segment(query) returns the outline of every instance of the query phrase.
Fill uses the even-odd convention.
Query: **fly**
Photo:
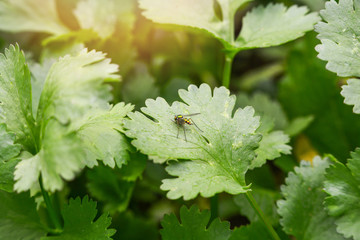
[[[188,117],[193,116],[200,114],[201,113],[192,113],[194,114],[181,115],[183,114],[175,115],[174,120],[175,124],[176,123],[178,127],[177,139],[179,136],[180,127],[182,127],[184,132],[185,140],[187,141],[185,129],[185,125],[187,124],[190,125],[194,125],[201,131],[202,131],[191,118]]]

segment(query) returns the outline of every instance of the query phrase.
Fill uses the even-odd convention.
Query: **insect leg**
[[[177,137],[178,139],[180,128],[179,130],[179,126],[178,129]]]
[[[196,124],[192,119],[192,123],[202,132],[203,132]]]
[[[186,134],[185,127],[183,127],[185,139],[186,143],[187,141]]]

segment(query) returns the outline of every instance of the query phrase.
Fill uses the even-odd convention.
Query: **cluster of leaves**
[[[299,239],[360,239],[359,222],[360,151],[359,144],[360,124],[349,107],[343,104],[338,87],[338,77],[326,70],[323,62],[316,58],[315,48],[320,59],[327,61],[326,68],[342,77],[360,77],[357,65],[359,55],[358,0],[328,1],[320,14],[323,20],[303,6],[286,6],[280,3],[255,6],[248,0],[189,1],[171,0],[85,0],[71,1],[5,0],[0,3],[0,30],[14,33],[29,32],[46,33],[41,38],[41,52],[32,52],[40,63],[27,59],[18,45],[10,45],[0,57],[0,210],[0,238],[23,239],[141,239],[145,236],[156,239],[156,225],[162,217],[160,233],[163,239],[222,239],[288,239],[291,235]],[[216,48],[224,55],[222,74],[223,87],[215,87],[220,81],[214,80],[213,62],[187,66],[190,70],[172,66],[167,74],[162,71],[174,50],[155,40],[155,49],[162,49],[159,56],[143,50],[152,42],[136,38],[135,28],[143,33],[153,32],[153,25],[148,20],[158,23],[183,27],[195,34],[205,32],[210,37],[203,46],[220,42]],[[266,66],[252,76],[251,84],[241,83],[236,85],[255,91],[263,88],[255,78],[275,78],[278,73],[283,73],[281,83],[269,81],[264,93],[232,95],[228,89],[233,58],[239,51],[277,46],[296,39],[313,29],[314,23],[321,45],[309,34],[295,45],[286,45],[278,57],[287,63]],[[201,205],[202,198],[212,198],[211,212],[195,206],[180,208],[179,221],[174,213],[149,221],[135,215],[149,216],[151,211],[141,214],[147,208],[169,212],[183,202],[179,198]],[[360,113],[359,79],[350,78],[340,91],[355,113]],[[231,229],[231,216],[239,213],[249,221]],[[197,81],[197,86],[177,76],[190,76],[192,71],[202,76]],[[191,115],[188,124],[180,125],[173,117],[179,114]],[[218,199],[219,209],[228,209],[228,221],[216,218]],[[184,32],[175,36],[180,46],[195,45],[184,40]],[[269,97],[272,88],[278,87],[279,102]],[[279,191],[278,187],[284,179],[278,175],[279,169],[288,175]],[[121,90],[118,64],[123,78],[128,79]],[[307,5],[317,9],[324,1],[320,0]],[[145,18],[135,15],[137,3]],[[97,214],[97,203],[89,198],[86,194],[98,200],[101,214]],[[243,16],[238,36],[235,24]],[[264,58],[271,56],[271,51],[260,51]],[[119,100],[135,103],[137,110]],[[206,62],[204,53],[198,56],[199,62]],[[296,159],[306,159],[297,168]],[[165,30],[156,30],[158,39]],[[232,202],[222,202],[220,197],[228,198]],[[314,155],[332,153],[323,158]],[[348,162],[349,152],[356,148]],[[208,55],[220,59],[214,52]],[[133,64],[136,54],[139,62]],[[224,211],[219,216],[226,218]]]
[[[107,103],[111,98],[109,87],[103,84],[104,80],[109,81],[119,80],[119,76],[114,74],[117,70],[117,66],[110,63],[102,53],[93,51],[89,52],[85,50],[74,56],[65,56],[52,64],[46,77],[40,78],[35,69],[32,77],[23,55],[18,46],[12,46],[0,57],[1,115],[1,133],[4,143],[0,146],[1,160],[1,170],[4,174],[4,180],[2,190],[9,191],[9,198],[17,198],[16,194],[12,192],[12,184],[17,192],[31,190],[34,195],[40,190],[52,192],[63,188],[63,179],[72,180],[79,171],[85,166],[93,167],[101,159],[105,165],[112,167],[120,167],[129,160],[129,146],[125,138],[120,132],[122,128],[121,120],[133,107],[120,102],[113,107]],[[99,225],[107,227],[111,223],[107,220]],[[88,206],[84,205],[85,211],[94,207],[93,203]],[[63,213],[65,223],[72,217],[65,220],[65,216],[74,212]],[[34,68],[44,70],[45,66],[37,66]],[[90,218],[91,222],[95,216],[96,212]],[[64,234],[68,234],[66,228],[65,224]],[[94,230],[89,229],[89,235]],[[1,234],[6,236],[6,231]]]

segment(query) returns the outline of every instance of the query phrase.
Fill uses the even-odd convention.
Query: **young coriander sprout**
[[[200,131],[202,131],[191,118],[188,118],[188,117],[200,114],[201,113],[195,113],[191,114],[183,115],[181,114],[175,115],[174,120],[175,124],[176,123],[178,127],[177,139],[178,138],[180,129],[180,127],[182,127],[184,132],[185,140],[186,141],[187,141],[185,129],[185,124],[191,125],[195,125]]]

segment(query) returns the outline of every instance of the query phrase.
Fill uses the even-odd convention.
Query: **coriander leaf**
[[[37,110],[37,127],[35,131],[37,141],[31,145],[35,150],[30,157],[25,158],[16,166],[15,177],[16,183],[14,188],[18,191],[24,191],[30,189],[37,189],[39,176],[42,176],[45,190],[50,191],[60,190],[63,185],[63,179],[72,180],[75,176],[85,165],[91,167],[97,164],[97,160],[103,160],[105,165],[113,166],[120,166],[128,161],[128,151],[130,147],[125,137],[118,131],[122,131],[122,119],[134,107],[120,103],[112,107],[107,102],[111,97],[109,86],[102,84],[108,80],[117,80],[119,76],[114,74],[117,69],[117,65],[111,64],[109,59],[105,59],[102,53],[91,51],[83,50],[73,56],[68,55],[60,59],[49,67],[50,63],[41,66],[34,65],[33,83],[36,87],[34,93],[35,99],[39,99],[39,107],[36,109],[36,104],[28,107]],[[50,69],[46,77],[40,70]],[[27,90],[31,93],[31,87]]]
[[[255,150],[256,156],[256,157],[252,162],[249,168],[249,169],[253,169],[257,167],[261,167],[262,165],[266,163],[266,160],[272,160],[281,156],[281,154],[290,154],[292,147],[286,144],[290,141],[288,140],[290,140],[288,135],[284,134],[282,131],[264,132],[259,131],[260,134],[261,132],[263,137],[260,142],[259,148]]]
[[[81,142],[73,131],[71,131],[54,119],[53,119],[48,122],[44,132],[46,132],[42,140],[42,148],[36,155],[28,159],[24,159],[16,166],[15,177],[16,182],[14,187],[17,192],[25,191],[36,186],[41,173],[45,190],[55,191],[61,189],[63,185],[62,178],[66,180],[72,180],[77,172],[84,166],[84,157],[85,155],[81,146]]]
[[[265,215],[272,225],[278,224],[279,218],[276,209],[275,201],[281,197],[276,192],[264,189],[253,189],[252,193],[254,198]],[[257,222],[261,220],[244,195],[245,194],[240,194],[236,196],[235,195],[234,200],[235,204],[239,207],[240,213],[248,218],[251,223]]]
[[[31,87],[32,93],[32,111],[34,115],[35,116],[36,116],[39,103],[41,94],[46,78],[48,72],[51,67],[55,61],[56,60],[52,58],[52,59],[49,58],[44,60],[41,64],[34,62],[30,62],[29,65],[30,70],[31,74]]]
[[[0,123],[0,189],[9,192],[13,192],[14,178],[14,172],[16,164],[21,160],[15,159],[19,154],[21,150],[21,145],[15,143],[14,145],[15,135],[6,131],[6,125]]]
[[[115,11],[114,12],[115,6],[115,1],[111,0],[100,1],[96,0],[85,0],[79,2],[74,10],[74,14],[78,21],[81,28],[84,29],[91,29],[95,31],[103,40],[109,37],[114,33],[116,24],[117,18]]]
[[[274,46],[290,41],[302,36],[305,32],[313,29],[313,26],[319,19],[316,13],[306,15],[309,10],[305,7],[299,7],[293,6],[288,9],[282,4],[270,4],[266,7],[257,7],[246,15],[243,21],[243,27],[238,38],[234,42],[234,36],[233,23],[236,10],[248,0],[219,0],[218,2],[221,9],[221,18],[219,18],[215,12],[213,2],[204,0],[195,2],[191,1],[186,2],[177,0],[170,1],[160,0],[153,1],[147,0],[140,0],[140,7],[145,10],[143,14],[148,18],[156,22],[168,24],[173,24],[191,27],[207,31],[222,42],[225,48],[235,52],[244,49]]]
[[[289,122],[282,107],[278,101],[272,100],[268,95],[257,93],[250,97],[245,94],[238,94],[237,99],[236,106],[244,107],[248,105],[254,107],[257,115],[261,116],[262,128],[264,128],[264,125],[268,125],[269,129],[272,130],[272,124],[275,130],[284,130],[284,132],[290,136],[294,136],[298,134],[302,131],[309,126],[313,119],[313,116],[298,117]]]
[[[10,45],[9,49],[5,49],[5,55],[0,54],[0,123],[3,122],[7,125],[8,130],[16,134],[16,140],[23,145],[26,150],[32,151],[34,147],[34,119],[32,113],[31,88],[31,79],[29,70],[25,62],[25,58],[18,45],[14,46]]]
[[[92,32],[97,34],[103,41],[109,38],[118,30],[117,34],[119,34],[119,30],[123,32],[124,31],[129,36],[121,36],[122,40],[130,40],[126,37],[132,38],[130,32],[133,27],[135,20],[135,15],[133,12],[136,2],[132,0],[124,0],[120,2],[113,0],[83,0],[78,2],[77,6],[73,12],[81,28],[81,29],[92,30]],[[89,41],[89,39],[84,39],[85,41]],[[123,51],[127,51],[124,48]]]
[[[194,199],[200,192],[201,196],[208,198],[220,192],[225,191],[231,194],[243,193],[249,190],[249,186],[244,186],[238,182],[224,169],[220,166],[216,164],[213,165],[200,160],[194,160],[192,161],[188,161],[176,163],[172,163],[165,169],[170,175],[178,177],[179,178],[166,179],[162,180],[162,184],[160,188],[165,191],[169,191],[167,195],[168,199],[176,199],[182,197],[186,200]]]
[[[325,9],[319,12],[323,19],[323,22],[319,22],[315,27],[315,31],[319,33],[317,37],[321,40],[321,44],[317,45],[316,49],[319,53],[318,57],[323,60],[327,61],[326,68],[331,71],[337,73],[338,76],[346,77],[355,76],[360,77],[360,60],[359,56],[360,50],[360,44],[359,40],[360,36],[359,7],[357,0],[355,2],[352,0],[340,0],[338,3],[333,0],[331,1],[327,1],[325,5]]]
[[[130,104],[118,103],[109,110],[97,109],[89,110],[82,119],[76,121],[72,127],[76,132],[77,136],[82,141],[82,145],[86,153],[86,165],[91,167],[97,164],[97,160],[100,159],[104,162],[104,164],[114,168],[115,164],[120,167],[129,161],[128,151],[130,147],[124,135],[123,135],[118,131],[122,131],[122,120],[134,107]]]
[[[143,15],[148,18],[158,23],[173,24],[191,27],[206,31],[210,33],[221,41],[226,45],[232,42],[231,36],[233,29],[228,30],[229,12],[222,12],[226,15],[223,15],[225,21],[223,21],[217,17],[214,8],[214,1],[202,0],[195,1],[187,0],[185,1],[181,0],[141,0],[139,2],[140,8],[144,9]],[[222,0],[222,2],[231,2]],[[240,3],[246,1],[240,1]]]
[[[21,148],[22,147],[18,144],[14,144],[15,136],[15,134],[7,132],[6,128],[6,124],[0,123],[0,163],[11,159],[19,155]]]
[[[240,228],[235,228],[229,240],[253,240],[258,239],[265,240],[269,240],[273,239],[269,234],[266,228],[262,222],[257,221],[245,226],[241,226]]]
[[[60,122],[64,123],[82,116],[91,108],[103,108],[107,109],[109,104],[106,102],[112,98],[109,92],[109,86],[103,84],[104,80],[118,81],[119,76],[114,74],[117,70],[117,65],[110,63],[110,59],[105,59],[105,55],[101,52],[89,51],[85,49],[75,56],[68,55],[60,59],[52,65],[45,81],[41,96],[37,116],[37,121],[43,122],[52,117],[56,117]]]
[[[268,4],[266,7],[260,6],[253,9],[244,16],[242,28],[240,34],[236,40],[237,47],[243,49],[266,47],[279,45],[298,38],[304,35],[308,31],[312,30],[314,24],[320,20],[316,13],[307,14],[309,10],[305,7],[291,6],[290,8],[286,8],[283,4]]]
[[[83,239],[94,240],[110,240],[112,235],[114,235],[115,231],[114,229],[108,229],[111,223],[111,218],[104,214],[99,217],[95,222],[94,219],[97,213],[96,207],[97,203],[89,199],[86,195],[82,200],[78,197],[75,199],[70,199],[69,204],[65,205],[61,211],[62,216],[64,220],[64,229],[62,233],[58,236],[50,236],[42,238],[42,240],[79,240]]]
[[[215,240],[228,240],[231,234],[230,226],[229,222],[221,222],[218,218],[213,221],[207,228],[210,217],[210,213],[208,210],[200,211],[194,204],[189,210],[184,206],[181,207],[180,212],[180,216],[181,222],[179,222],[174,214],[165,215],[161,223],[163,228],[160,232],[163,240],[184,239],[193,239],[206,240],[210,239]]]
[[[209,197],[219,192],[224,191],[234,194],[248,191],[248,187],[245,182],[245,174],[255,156],[255,150],[259,145],[261,135],[254,133],[259,126],[259,118],[254,116],[254,110],[250,107],[239,109],[233,114],[233,109],[235,102],[235,96],[231,96],[225,87],[215,88],[213,93],[208,85],[203,84],[199,87],[190,84],[188,91],[179,89],[179,95],[185,103],[175,102],[170,106],[165,100],[160,97],[155,100],[148,99],[141,110],[152,119],[139,112],[129,113],[130,120],[124,120],[124,126],[128,129],[125,133],[133,139],[132,144],[145,154],[156,157],[160,162],[169,159],[188,159],[192,161],[170,162],[170,166],[166,169],[170,175],[177,176],[177,178],[163,180],[162,190],[170,190],[168,197],[172,199],[182,197],[187,200],[195,197],[199,193],[205,197]],[[179,126],[173,121],[176,114],[190,114],[192,113],[201,113],[190,118],[200,128],[198,129],[194,126]],[[185,139],[184,130],[186,135]]]
[[[326,180],[324,184],[326,193],[330,194],[325,199],[325,205],[330,215],[335,218],[335,223],[337,226],[336,230],[348,238],[352,237],[354,240],[360,239],[360,224],[358,220],[360,215],[360,206],[359,202],[360,196],[360,190],[359,186],[360,180],[360,148],[356,148],[355,152],[351,152],[351,159],[348,160],[347,167],[335,160],[326,173]]]
[[[36,205],[34,200],[30,198],[28,193],[17,194],[13,193],[8,193],[0,190],[0,239],[12,239],[33,240],[37,240],[46,234],[45,228],[41,225],[39,217],[36,211]]]
[[[300,167],[296,167],[294,173],[291,171],[285,181],[286,185],[281,186],[281,191],[285,199],[277,201],[278,211],[281,217],[280,222],[285,232],[294,236],[299,240],[304,239],[308,240],[315,239],[319,240],[322,239],[344,239],[344,237],[335,231],[335,219],[327,215],[322,203],[327,194],[323,192],[323,183],[325,179],[325,169],[329,167],[329,163],[325,158],[324,160],[319,157],[315,157],[312,162],[312,166],[309,162],[303,161],[300,163]]]
[[[350,105],[354,105],[353,110],[353,112],[359,114],[360,112],[360,93],[359,95],[360,89],[360,80],[358,79],[348,79],[347,81],[347,85],[343,85],[342,88],[341,95],[345,98],[344,103]]]
[[[14,184],[14,176],[15,166],[21,161],[17,159],[11,159],[11,160],[4,162],[0,162],[0,189],[9,192],[13,192]]]
[[[69,31],[67,27],[62,24],[58,16],[56,8],[56,0],[48,0],[44,1],[40,0],[4,0],[0,2],[0,29],[4,31],[16,32],[27,31],[45,32],[57,35],[65,33]]]
[[[263,136],[258,149],[256,149],[256,158],[252,162],[250,169],[253,169],[257,167],[261,167],[267,160],[272,160],[276,158],[281,156],[281,154],[290,154],[292,148],[286,144],[290,141],[288,136],[281,131],[272,131],[274,127],[281,129],[285,127],[288,123],[285,114],[281,108],[280,104],[274,101],[271,101],[270,98],[265,95],[261,94],[255,94],[252,98],[248,98],[246,95],[240,94],[235,105],[243,107],[249,105],[255,108],[256,115],[260,115],[261,119],[261,124],[257,131],[259,133]]]
[[[255,111],[259,116],[267,118],[270,121],[274,123],[274,129],[281,130],[285,128],[289,123],[285,113],[278,101],[273,100],[265,94],[257,93],[250,97],[245,94],[239,94],[237,97],[236,106],[240,107],[251,106],[255,109]]]
[[[235,53],[244,49],[274,46],[293,40],[304,35],[305,32],[313,29],[313,26],[319,19],[316,13],[307,14],[308,10],[306,7],[301,7],[293,6],[288,9],[282,4],[270,4],[266,7],[257,7],[246,15],[243,21],[243,27],[238,38],[234,42],[234,36],[233,23],[236,10],[242,5],[249,1],[245,0],[218,0],[221,12],[221,18],[215,13],[214,2],[205,0],[197,1],[189,1],[171,0],[173,1],[159,0],[154,1],[148,0],[140,0],[140,7],[144,9],[144,16],[158,23],[173,24],[191,27],[207,31],[222,42],[225,48]]]

